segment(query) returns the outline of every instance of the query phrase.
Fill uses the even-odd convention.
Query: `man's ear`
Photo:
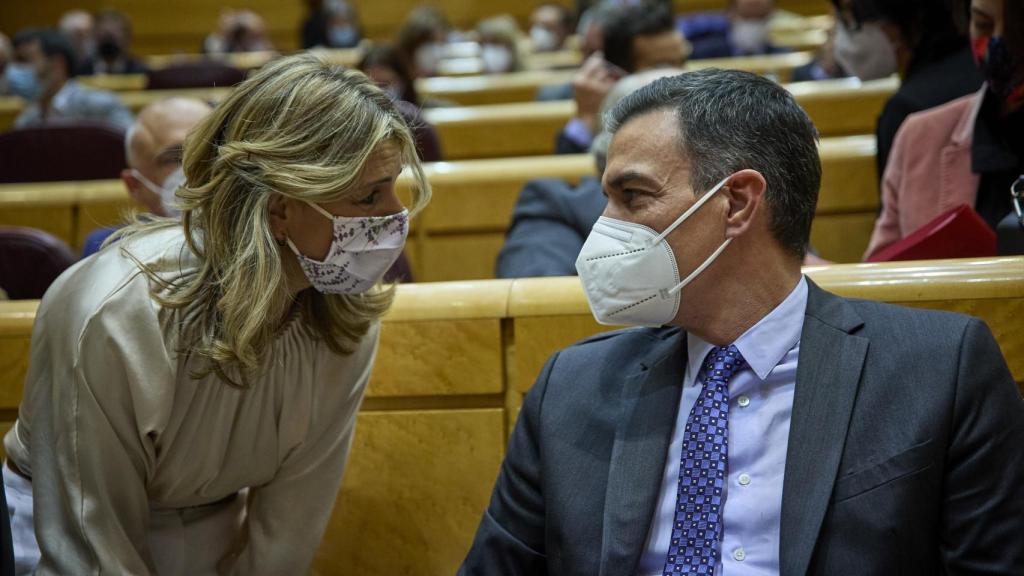
[[[726,236],[730,238],[735,238],[747,232],[752,225],[756,216],[760,211],[767,185],[765,179],[759,172],[751,169],[746,169],[733,174],[728,182],[723,188],[722,192],[729,202]]]
[[[270,227],[275,239],[279,244],[284,243],[288,235],[287,231],[290,202],[288,198],[278,193],[272,193],[268,201],[268,214]]]
[[[120,174],[120,177],[125,186],[130,197],[135,203],[144,206],[148,205],[144,201],[142,194],[143,194],[144,187],[132,173],[131,169],[123,169]]]

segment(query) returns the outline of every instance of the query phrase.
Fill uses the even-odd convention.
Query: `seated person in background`
[[[394,99],[403,101],[419,108],[431,108],[457,106],[455,102],[428,96],[420,96],[416,88],[416,84],[405,60],[394,46],[388,43],[374,42],[364,52],[357,67]]]
[[[114,93],[86,88],[74,80],[75,61],[73,51],[68,40],[54,29],[39,29],[31,33],[22,46],[28,62],[32,64],[37,88],[33,91],[36,95],[33,101],[15,120],[15,128],[42,125],[51,120],[66,119],[104,121],[126,130],[133,121],[132,114]]]
[[[960,5],[964,0],[832,0],[838,13],[834,45],[835,58],[846,71],[862,80],[880,79],[899,72],[901,79],[901,86],[885,105],[876,125],[877,149],[876,157],[879,179],[884,173],[894,138],[901,124],[910,114],[931,108],[976,91],[981,83],[981,77],[973,61],[965,32],[957,24],[960,15],[954,13],[954,7]]]
[[[481,57],[484,74],[497,74],[520,71],[524,68],[522,55],[520,49],[520,42],[522,35],[513,17],[506,15],[501,15],[481,20],[476,27],[477,39],[481,47]]]
[[[835,27],[833,26],[828,32],[826,40],[816,51],[814,60],[793,70],[792,82],[815,81],[847,77],[848,73],[839,64],[835,57],[834,48]]]
[[[575,262],[586,238],[606,206],[607,200],[602,191],[600,179],[604,170],[609,139],[603,130],[594,141],[591,150],[597,170],[597,177],[585,176],[575,188],[563,180],[552,178],[535,179],[526,183],[517,201],[506,238],[497,259],[496,274],[497,278],[510,278],[576,275]],[[682,73],[680,68],[659,68],[627,76],[618,81],[608,93],[602,104],[599,119],[627,95],[659,78]]]
[[[83,74],[137,74],[144,73],[149,69],[143,62],[131,54],[131,24],[127,16],[120,12],[112,10],[104,10],[97,14],[95,21],[96,55],[82,66]]]
[[[13,94],[8,76],[13,57],[12,45],[6,35],[0,32],[0,96],[7,96]]]
[[[304,49],[319,47],[334,48],[349,48],[357,46],[362,38],[361,26],[358,15],[351,3],[344,0],[313,0],[309,2],[311,11],[302,28],[302,45]]]
[[[539,576],[749,574],[824,576],[975,574],[1024,575],[1024,542],[1019,531],[1024,513],[1024,403],[995,339],[982,321],[963,315],[843,298],[824,291],[800,273],[818,197],[821,172],[814,125],[789,92],[771,80],[743,71],[706,69],[659,80],[628,96],[613,109],[608,125],[612,136],[603,181],[609,200],[604,216],[586,241],[577,264],[590,308],[600,323],[634,328],[595,335],[550,356],[524,400],[495,487],[459,575]]]
[[[530,16],[530,38],[533,51],[538,52],[546,52],[562,50],[567,39],[572,33],[574,26],[574,20],[572,12],[565,6],[555,3],[545,3],[538,6]]]
[[[358,45],[362,38],[362,34],[359,19],[354,7],[350,3],[343,0],[328,0],[325,5],[326,19],[326,47],[333,48],[352,48]]]
[[[405,101],[420,107],[425,107],[415,87],[415,81],[406,64],[395,47],[386,43],[373,43],[364,53],[358,64],[358,68],[394,99]]]
[[[397,34],[396,45],[407,67],[412,73],[414,78],[432,77],[439,73],[441,62],[445,55],[445,49],[451,28],[449,22],[441,11],[431,6],[419,6],[410,12]]]
[[[773,0],[728,0],[727,10],[723,13],[706,13],[680,19],[679,28],[692,47],[690,59],[723,58],[778,53],[788,50],[771,45],[769,34],[769,24],[775,8]]]
[[[26,28],[17,32],[11,41],[11,58],[4,72],[4,78],[9,94],[31,101],[36,99],[40,92],[40,86],[31,60],[35,52],[36,37],[41,29],[37,28]]]
[[[182,151],[186,135],[210,113],[211,107],[203,101],[191,98],[173,97],[150,104],[143,109],[126,133],[125,140],[126,157],[128,168],[122,172],[121,178],[131,199],[148,214],[164,217],[176,216],[180,213],[176,207],[175,193],[185,180],[182,168]],[[86,238],[83,250],[83,258],[98,251],[107,237],[121,227],[95,229]]]
[[[75,54],[76,62],[79,67],[75,74],[86,75],[91,73],[89,69],[97,51],[94,19],[91,13],[85,10],[76,9],[63,13],[58,22],[58,30],[69,39]]]
[[[615,16],[619,9],[616,5],[604,4],[589,9],[586,13],[586,20],[581,19],[579,26],[582,39],[581,52],[585,63],[594,54],[601,51],[603,47],[603,31],[608,22]],[[572,81],[567,83],[544,86],[538,89],[536,100],[541,101],[566,100],[574,98],[574,85]]]
[[[204,54],[215,55],[230,53],[241,53],[274,50],[273,46],[267,35],[265,22],[261,16],[251,10],[245,9],[240,10],[224,9],[219,17],[217,30],[209,35],[204,41],[203,50]]]
[[[576,113],[559,134],[556,141],[556,154],[582,153],[588,150],[596,131],[597,115],[604,97],[618,79],[628,74],[661,67],[682,67],[686,61],[689,47],[675,25],[670,10],[662,6],[641,4],[616,12],[606,24],[603,33],[603,52],[591,55],[583,64],[574,81],[574,96],[576,103]]]
[[[921,228],[941,214],[961,204],[969,204],[993,228],[1012,210],[1009,188],[1024,171],[1024,4],[1016,0],[972,0],[970,32],[975,61],[987,84],[977,93],[907,118],[897,134],[882,184],[882,212],[877,221],[865,258]]]

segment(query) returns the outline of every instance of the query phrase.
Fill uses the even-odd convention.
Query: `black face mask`
[[[1004,38],[983,36],[975,39],[972,43],[972,50],[977,64],[992,93],[1002,101],[1006,110],[1011,111],[1019,109],[1024,102],[1024,62],[1019,62],[1011,52]]]
[[[121,55],[122,51],[121,47],[118,41],[113,38],[107,37],[100,39],[97,45],[97,52],[104,60],[113,60],[117,58]]]

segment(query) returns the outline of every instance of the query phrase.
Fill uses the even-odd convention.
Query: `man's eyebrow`
[[[157,162],[162,162],[171,161],[180,162],[183,157],[183,147],[181,144],[177,144],[166,147],[157,154],[156,159]]]
[[[616,175],[609,180],[608,187],[612,189],[623,189],[629,184],[638,184],[654,190],[660,189],[661,184],[652,177],[635,170],[627,170]]]

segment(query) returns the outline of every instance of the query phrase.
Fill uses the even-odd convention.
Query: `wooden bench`
[[[571,100],[428,109],[423,116],[437,128],[446,159],[492,158],[549,154],[554,152],[556,135],[573,115],[575,105]],[[892,78],[862,83],[854,79],[786,84],[811,118],[823,137],[873,133],[877,119],[886,101],[898,88],[898,79]]]
[[[528,59],[526,71],[490,75],[444,76],[416,80],[419,95],[453,102],[461,106],[465,106],[534,101],[538,90],[544,86],[570,83],[575,75],[574,67],[580,64],[581,54],[573,49],[547,53],[531,54]],[[794,69],[810,62],[813,58],[812,52],[792,52],[781,54],[728,58],[708,59],[688,62],[685,69],[692,70],[711,67],[744,70],[772,76],[781,82],[790,82]],[[146,90],[146,74],[84,76],[78,79],[84,86],[119,92]],[[359,58],[358,49],[341,50],[320,50],[316,51],[336,63],[350,67],[356,66]],[[192,55],[149,57],[152,67],[164,67],[179,61],[189,63],[198,59]],[[255,65],[259,60],[252,60],[249,65]]]
[[[367,398],[360,413],[351,458],[313,573],[325,576],[345,574],[413,574],[425,576],[453,574],[471,542],[504,453],[504,445],[523,398],[549,355],[581,338],[609,328],[594,323],[576,278],[535,279],[406,285],[399,287],[395,306],[384,320],[380,349]],[[1017,320],[1024,315],[1024,258],[993,259],[834,266],[805,270],[821,286],[842,295],[973,314],[989,323],[1018,383],[1024,385],[1024,335]],[[37,302],[0,302],[0,426],[9,427],[15,418],[28,361],[29,338]]]
[[[424,282],[491,278],[519,192],[528,179],[544,177],[560,178],[575,184],[582,178],[597,173],[590,155],[567,155],[430,163],[424,167],[434,192],[432,202],[413,225],[407,248],[416,278]],[[820,150],[823,167],[822,187],[811,242],[824,257],[841,262],[859,262],[872,230],[878,206],[874,137],[867,136],[822,139]],[[80,250],[88,233],[95,228],[119,224],[132,207],[120,180],[0,185],[0,224],[41,228],[68,242],[76,250]]]
[[[528,70],[528,71],[494,75],[480,75],[457,77],[440,77],[417,80],[417,89],[420,95],[450,101],[463,106],[471,106],[534,101],[538,90],[544,86],[571,83],[576,70]],[[772,76],[783,82],[790,81],[794,69],[811,61],[814,56],[809,52],[792,52],[792,53],[758,56],[701,60],[688,62],[685,69],[692,70],[713,67],[742,70]]]

